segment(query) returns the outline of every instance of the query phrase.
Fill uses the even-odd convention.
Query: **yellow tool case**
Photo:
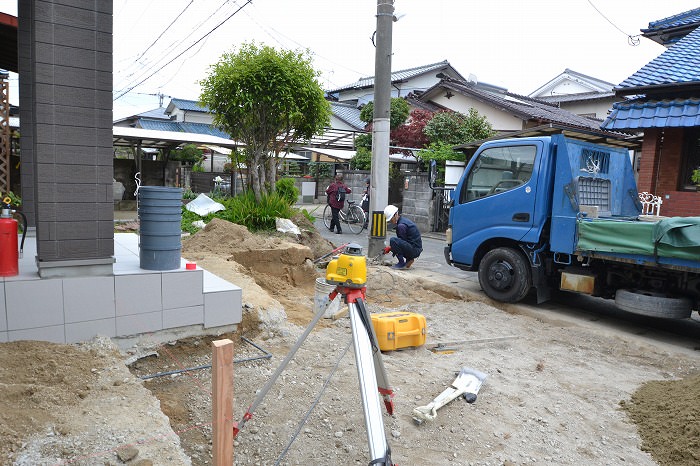
[[[391,351],[408,347],[415,347],[423,345],[426,340],[426,320],[424,316],[420,314],[409,312],[388,312],[390,313],[371,314],[371,319],[381,351]]]

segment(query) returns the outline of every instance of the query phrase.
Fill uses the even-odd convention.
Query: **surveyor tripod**
[[[362,254],[362,248],[356,244],[350,244],[339,258],[331,261],[327,267],[326,282],[336,284],[336,288],[330,293],[325,306],[320,306],[310,323],[250,406],[241,421],[234,429],[234,439],[244,426],[246,421],[252,418],[254,412],[279,376],[294,356],[301,345],[324,314],[327,306],[336,296],[341,295],[348,306],[357,370],[371,460],[369,465],[392,466],[390,451],[385,435],[379,394],[383,399],[387,412],[392,416],[394,411],[393,395],[383,363],[379,347],[370,316],[364,304],[366,289],[366,259]]]

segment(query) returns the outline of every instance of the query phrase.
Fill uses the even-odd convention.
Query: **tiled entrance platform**
[[[241,322],[241,306],[242,292],[240,288],[198,267],[194,270],[186,270],[186,261],[182,260],[180,268],[168,271],[141,270],[137,235],[132,233],[115,233],[113,276],[57,278],[40,278],[36,266],[36,238],[26,237],[23,257],[19,262],[19,276],[1,278],[0,287],[0,342],[20,340],[37,340],[61,343],[72,343],[88,340],[97,335],[126,338],[168,330],[189,329],[189,333],[202,333],[207,329],[234,326]]]

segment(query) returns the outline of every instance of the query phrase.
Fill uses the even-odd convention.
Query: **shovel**
[[[430,403],[428,405],[415,408],[412,413],[413,421],[419,425],[426,421],[430,421],[434,420],[437,414],[437,410],[457,398],[463,396],[467,402],[472,403],[476,401],[476,397],[480,388],[488,375],[479,371],[465,367],[463,367],[449,388],[446,389]]]

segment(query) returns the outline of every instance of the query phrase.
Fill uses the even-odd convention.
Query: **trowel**
[[[412,413],[413,420],[419,425],[426,421],[433,421],[437,415],[437,410],[457,398],[463,396],[467,402],[472,403],[476,400],[477,395],[483,383],[487,379],[487,374],[481,372],[471,368],[463,367],[449,388],[446,389],[430,403],[428,405],[415,408]]]

